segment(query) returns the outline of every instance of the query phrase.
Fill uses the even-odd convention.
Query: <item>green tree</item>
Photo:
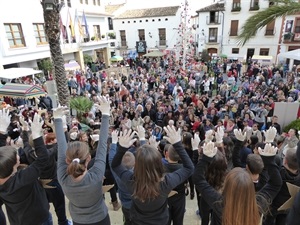
[[[84,54],[83,56],[84,60],[84,64],[87,65],[88,63],[92,63],[93,61],[93,60],[92,56],[88,55],[89,54]]]
[[[255,36],[256,32],[261,29],[274,20],[278,18],[283,17],[287,15],[291,15],[296,14],[300,12],[300,2],[296,2],[293,0],[275,0],[273,1],[273,5],[268,8],[258,12],[254,15],[248,18],[242,28],[242,32],[241,33],[238,37],[238,44],[243,45],[247,42],[254,36]]]
[[[81,122],[85,122],[84,119],[84,114],[88,113],[91,109],[93,105],[93,102],[87,98],[82,96],[80,97],[76,97],[71,99],[70,102],[70,108],[76,110],[77,119]]]
[[[51,72],[53,68],[53,66],[52,62],[50,58],[45,58],[47,59],[42,59],[38,64],[39,69],[42,70],[43,70],[44,74],[48,76],[49,74],[49,72]]]
[[[208,62],[210,57],[208,53],[207,49],[203,49],[201,54],[201,58],[203,60],[201,61]]]
[[[67,84],[67,78],[65,72],[64,64],[64,60],[60,44],[60,34],[61,34],[59,25],[60,11],[61,6],[58,2],[58,0],[54,0],[54,5],[53,10],[46,10],[44,6],[45,4],[45,0],[42,0],[41,3],[43,7],[44,18],[45,26],[45,31],[47,36],[50,49],[51,57],[54,67],[54,78],[56,81],[58,95],[59,103],[62,105],[69,105],[69,100],[70,96]]]

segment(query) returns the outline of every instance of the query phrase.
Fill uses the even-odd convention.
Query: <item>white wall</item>
[[[177,39],[178,33],[177,29],[180,22],[180,14],[179,9],[176,16],[160,17],[143,18],[127,19],[114,19],[114,29],[116,33],[117,45],[121,42],[120,35],[120,30],[126,30],[126,37],[128,49],[135,49],[136,41],[139,41],[138,32],[139,29],[145,29],[145,40],[147,44],[147,50],[157,48],[156,46],[159,41],[159,33],[158,28],[166,28],[166,37],[168,49],[173,49]],[[152,38],[148,35],[150,31]],[[159,18],[162,21],[158,21]],[[167,17],[168,21],[165,20]],[[152,20],[156,20],[153,22]],[[148,22],[145,21],[148,20]],[[130,23],[127,22],[130,21]],[[136,21],[136,23],[133,22]]]

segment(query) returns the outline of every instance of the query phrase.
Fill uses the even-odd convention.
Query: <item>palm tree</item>
[[[70,97],[67,84],[67,78],[65,73],[64,62],[60,44],[60,27],[59,23],[60,19],[60,8],[57,0],[53,2],[55,2],[53,10],[47,10],[43,7],[45,25],[45,30],[50,48],[51,56],[54,68],[54,78],[56,82],[58,94],[59,104],[68,106]],[[44,6],[45,4],[45,0],[42,0],[41,4]]]
[[[259,30],[277,18],[283,17],[287,15],[291,15],[296,14],[300,12],[300,2],[296,2],[293,0],[273,0],[274,4],[268,8],[262,11],[260,11],[254,15],[248,18],[242,28],[242,32],[241,33],[238,37],[238,43],[243,46],[248,41],[256,34],[257,30]]]
[[[84,118],[86,113],[87,114],[91,109],[93,105],[93,102],[89,99],[83,96],[79,96],[81,97],[76,97],[71,99],[70,102],[70,108],[76,110],[76,114],[77,118],[80,122],[86,123],[85,118]]]

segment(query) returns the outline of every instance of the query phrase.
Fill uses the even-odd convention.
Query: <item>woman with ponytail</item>
[[[94,165],[88,170],[87,167],[91,159],[88,143],[77,141],[67,143],[63,130],[67,128],[64,113],[66,107],[60,107],[54,110],[53,114],[58,146],[57,176],[60,183],[66,196],[69,200],[69,209],[74,225],[110,225],[110,219],[108,214],[108,210],[103,198],[102,185],[106,164],[107,142],[109,125],[110,105],[108,100],[104,97],[100,97],[99,100],[100,105],[95,105],[102,113],[102,117],[99,142],[97,147]]]

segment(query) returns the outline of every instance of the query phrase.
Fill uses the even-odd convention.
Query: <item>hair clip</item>
[[[73,162],[80,163],[80,159],[79,158],[75,158],[71,161]]]

